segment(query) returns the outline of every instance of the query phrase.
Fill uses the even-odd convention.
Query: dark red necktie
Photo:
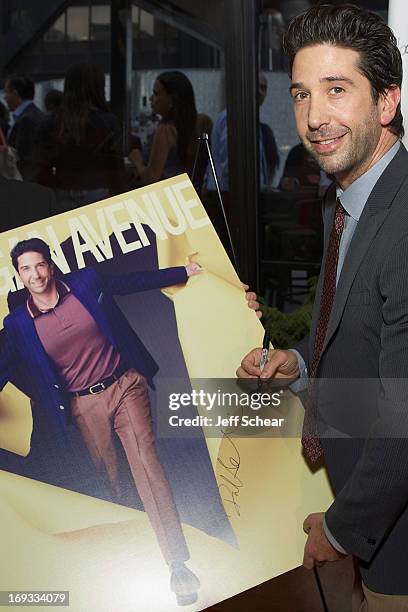
[[[345,211],[339,199],[337,199],[333,226],[330,235],[325,265],[323,285],[320,304],[320,308],[309,375],[310,381],[309,391],[304,420],[302,439],[302,443],[305,453],[313,463],[324,453],[319,438],[317,426],[316,401],[313,380],[316,376],[321,355],[327,331],[328,324],[336,290],[336,280],[340,241],[344,227]]]

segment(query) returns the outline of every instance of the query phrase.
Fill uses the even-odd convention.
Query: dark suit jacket
[[[326,514],[327,525],[334,536],[347,551],[359,559],[364,583],[375,592],[408,595],[408,363],[408,154],[403,145],[381,176],[368,199],[348,250],[340,276],[318,371],[317,398],[320,431],[327,469],[336,494],[335,501]],[[323,281],[324,262],[319,281],[309,343],[305,341],[298,348],[307,362],[312,350],[317,324]],[[326,249],[334,214],[334,198],[324,206],[325,239]]]
[[[18,181],[4,178],[0,176],[0,232],[5,231],[49,217],[54,208],[55,196],[53,191],[36,184],[23,181]]]
[[[8,135],[8,144],[16,149],[19,159],[18,164],[18,168],[24,180],[31,180],[35,179],[38,169],[36,159],[36,151],[37,135],[39,127],[44,117],[44,113],[32,102],[16,120]]]

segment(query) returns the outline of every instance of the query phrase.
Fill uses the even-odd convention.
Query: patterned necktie
[[[331,232],[327,251],[319,315],[315,337],[314,346],[309,374],[310,382],[308,398],[306,406],[303,429],[302,442],[305,453],[313,463],[324,453],[318,435],[317,422],[315,389],[314,380],[316,376],[326,334],[335,294],[340,241],[344,227],[345,211],[339,199],[337,199],[333,226]]]

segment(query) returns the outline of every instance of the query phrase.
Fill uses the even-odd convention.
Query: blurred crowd
[[[202,132],[211,133],[212,121],[207,115],[197,113],[194,92],[190,81],[183,73],[176,71],[163,72],[155,81],[151,98],[150,124],[154,126],[143,143],[137,134],[129,134],[129,150],[124,150],[122,127],[105,98],[105,75],[98,66],[88,63],[78,63],[70,68],[65,75],[63,91],[49,90],[43,101],[44,112],[34,103],[35,87],[31,79],[23,75],[13,75],[6,79],[4,92],[5,104],[0,103],[0,174],[3,178],[35,182],[52,189],[55,197],[52,214],[69,210],[144,185],[185,172],[192,178],[197,189],[201,190],[207,161],[204,154],[196,159],[198,138]]]
[[[214,178],[208,162],[207,148],[198,139],[203,133],[208,134],[216,172],[227,215],[230,211],[228,164],[227,113],[225,108],[215,119],[214,126],[210,117],[197,111],[194,91],[190,80],[181,71],[165,71],[156,78],[150,99],[151,109],[144,109],[139,122],[140,130],[127,135],[128,151],[123,146],[123,127],[105,99],[105,75],[97,65],[83,62],[71,66],[65,75],[63,91],[49,90],[42,102],[43,111],[35,103],[35,86],[33,81],[25,75],[13,75],[6,79],[4,93],[5,104],[0,103],[0,178],[13,179],[37,183],[52,190],[51,209],[42,213],[51,215],[70,210],[145,185],[186,172],[190,177],[197,191],[202,197],[215,226],[222,233],[223,220],[220,215]],[[306,158],[302,145],[298,145],[289,155],[279,187],[283,190],[295,190],[307,183],[318,188],[321,181],[318,169],[311,158]],[[270,126],[261,122],[259,128],[260,189],[270,188],[280,163],[278,148]],[[261,72],[258,78],[258,102],[261,106],[267,94],[267,80]],[[32,214],[19,219],[20,224],[31,221]],[[0,230],[8,229],[3,219]]]

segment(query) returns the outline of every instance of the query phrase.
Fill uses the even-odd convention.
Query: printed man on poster
[[[0,369],[0,384],[2,389],[18,363],[30,372],[32,399],[46,405],[50,419],[64,429],[67,410],[73,419],[96,466],[105,471],[114,492],[119,498],[118,463],[113,438],[113,429],[117,434],[125,452],[134,481],[154,530],[164,557],[171,571],[171,587],[180,606],[196,602],[199,581],[184,564],[190,556],[167,479],[156,453],[151,423],[148,387],[157,371],[156,364],[113,300],[113,295],[121,295],[184,283],[193,275],[201,272],[198,264],[141,273],[103,277],[89,267],[56,280],[49,246],[38,237],[18,242],[11,252],[12,262],[28,293],[27,301],[8,315],[4,321],[5,337],[3,341]]]
[[[303,528],[309,534],[304,553],[304,564],[308,569],[352,554],[357,568],[352,611],[402,611],[408,609],[408,586],[406,576],[408,557],[408,446],[407,442],[408,354],[408,189],[408,153],[400,141],[404,132],[400,107],[402,63],[394,35],[378,15],[351,5],[318,5],[292,21],[285,38],[285,46],[290,58],[292,84],[290,88],[299,137],[324,171],[336,179],[324,203],[325,253],[317,291],[310,336],[294,351],[272,350],[264,370],[259,367],[261,350],[256,348],[244,358],[237,376],[288,379],[310,379],[310,391],[306,406],[302,441],[305,453],[312,462],[323,455],[337,497],[327,511],[308,515]]]

